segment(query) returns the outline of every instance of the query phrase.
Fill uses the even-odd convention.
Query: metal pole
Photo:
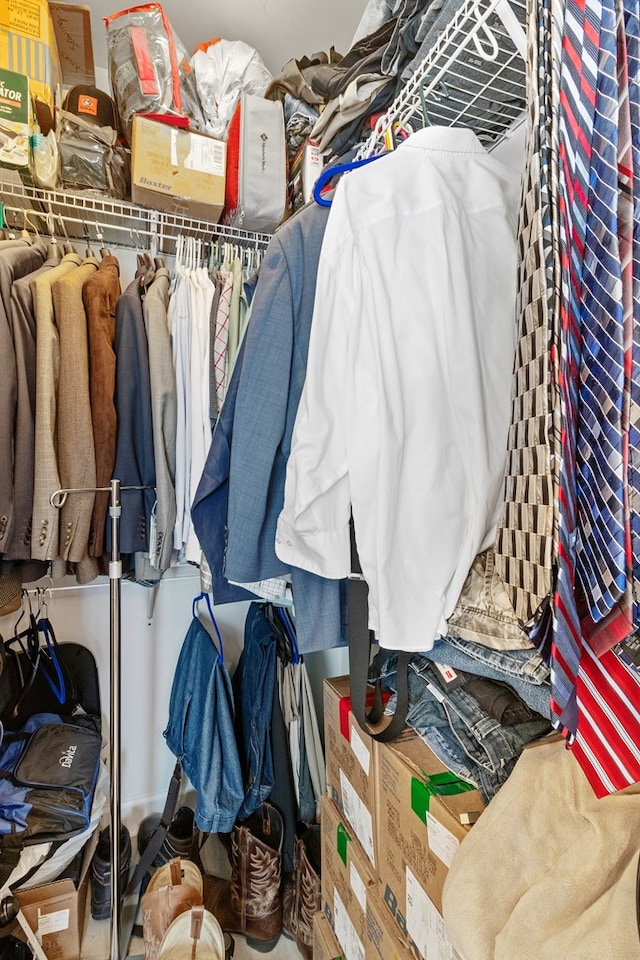
[[[121,819],[121,788],[120,779],[121,749],[120,745],[121,727],[120,679],[121,656],[120,647],[121,625],[120,594],[122,571],[122,565],[119,554],[119,522],[121,513],[120,494],[120,480],[114,479],[110,483],[111,557],[109,565],[110,600],[110,713],[111,843],[111,934],[110,960],[120,960],[121,896],[121,850],[120,841]]]

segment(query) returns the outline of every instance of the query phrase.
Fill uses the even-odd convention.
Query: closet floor
[[[110,953],[110,921],[93,921],[90,912],[90,892],[89,890],[81,954],[82,960],[108,960]],[[234,934],[235,947],[234,960],[258,960],[258,958],[272,957],[276,960],[301,960],[301,954],[294,942],[282,935],[273,951],[265,954],[251,949],[241,935]],[[223,847],[216,837],[210,837],[202,849],[202,860],[206,872],[219,876],[229,876],[229,864]],[[144,955],[144,945],[141,939],[133,938],[127,957],[143,959]],[[129,904],[125,903],[123,913],[126,922]],[[135,850],[135,837],[133,843]]]

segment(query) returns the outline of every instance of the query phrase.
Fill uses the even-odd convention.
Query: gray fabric
[[[31,559],[31,553],[35,435],[36,361],[36,326],[30,282],[59,263],[57,259],[52,258],[32,273],[13,281],[11,289],[11,326],[16,358],[16,410],[14,451],[16,463],[21,464],[20,483],[16,482],[14,492],[14,521],[12,531],[5,548],[5,557],[12,559]]]
[[[0,555],[4,554],[11,535],[14,521],[14,487],[23,483],[26,465],[14,459],[14,435],[17,407],[17,378],[16,357],[11,326],[11,288],[13,281],[33,272],[44,263],[45,250],[40,244],[31,246],[10,246],[0,249],[0,356],[2,360],[2,375],[0,379],[0,460],[2,467],[0,471]]]
[[[156,271],[155,278],[147,291],[143,304],[143,315],[148,343],[148,348],[156,490],[155,519],[156,544],[151,544],[151,552],[155,557],[155,566],[162,571],[170,567],[173,544],[173,533],[176,517],[175,481],[177,409],[176,380],[173,364],[172,349],[167,318],[170,278],[168,269],[162,268]]]
[[[352,42],[352,46],[379,29],[382,25],[396,16],[400,8],[403,4],[405,0],[368,0],[367,4],[355,32]]]

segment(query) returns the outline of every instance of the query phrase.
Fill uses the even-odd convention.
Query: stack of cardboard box
[[[484,807],[479,793],[448,770],[421,739],[410,730],[389,745],[376,742],[359,727],[351,711],[348,678],[342,677],[324,681],[325,744],[328,792],[322,803],[322,894],[324,922],[319,917],[314,960],[333,960],[333,956],[356,960],[459,960],[447,935],[441,915],[443,884],[456,849]],[[329,941],[325,922],[329,921],[341,952],[333,953],[337,943]]]

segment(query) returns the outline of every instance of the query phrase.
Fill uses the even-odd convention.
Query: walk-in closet
[[[640,25],[637,0],[248,0],[238,5],[151,3],[124,8],[49,0],[0,1],[0,960],[251,960],[640,960],[640,604]]]

